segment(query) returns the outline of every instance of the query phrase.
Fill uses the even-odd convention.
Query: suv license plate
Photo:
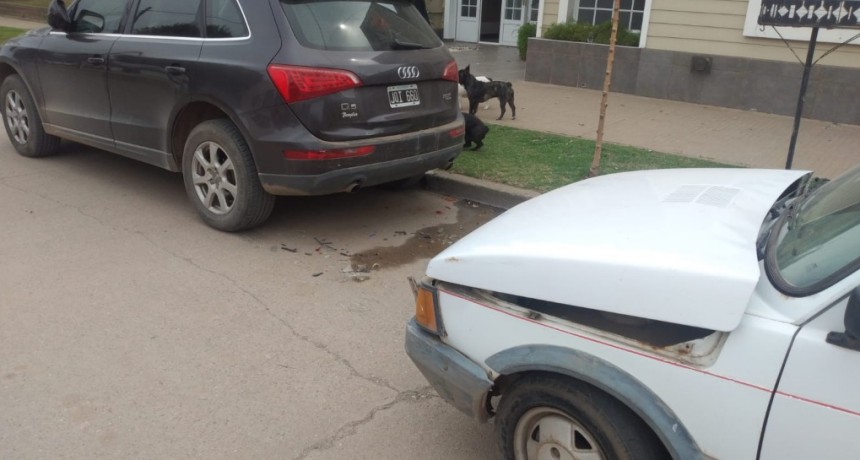
[[[387,88],[389,103],[391,108],[395,108],[420,105],[420,97],[416,84],[405,85],[391,86]]]

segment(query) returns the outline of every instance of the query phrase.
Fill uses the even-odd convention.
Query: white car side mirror
[[[830,332],[827,337],[826,341],[831,344],[856,351],[860,351],[860,287],[853,289],[846,308],[844,319],[845,332]]]

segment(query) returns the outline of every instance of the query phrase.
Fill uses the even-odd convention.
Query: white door
[[[829,459],[856,458],[860,449],[860,370],[860,351],[851,350],[827,343],[826,338],[830,331],[844,332],[843,320],[847,298],[803,327],[798,334],[792,346],[769,414],[760,459],[765,460],[804,459]]]
[[[460,41],[471,42],[478,42],[479,38],[480,22],[479,23],[480,0],[460,0],[460,4],[458,13],[456,31],[456,39]]]
[[[519,27],[523,24],[525,19],[524,8],[524,0],[503,0],[502,5],[502,17],[500,34],[498,42],[502,45],[516,46]]]

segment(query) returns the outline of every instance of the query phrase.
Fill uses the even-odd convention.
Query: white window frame
[[[479,0],[458,0],[458,7],[459,5],[458,13],[459,17],[478,18],[478,14]],[[474,16],[465,16],[462,12],[463,8],[465,8],[471,12],[474,10]]]
[[[524,22],[524,15],[527,14],[527,2],[530,0],[503,0],[502,11],[502,20],[511,21],[517,21]],[[519,13],[519,18],[513,17],[517,13]],[[516,1],[520,1],[520,5],[516,6]],[[512,17],[508,18],[509,13]]]
[[[811,27],[778,27],[779,35],[772,26],[762,26],[757,23],[762,6],[762,0],[750,0],[748,6],[743,32],[743,36],[754,38],[780,39],[779,33],[787,40],[792,40],[808,42],[810,39],[811,31]],[[817,42],[836,43],[843,43],[860,32],[858,29],[820,29]],[[856,46],[860,45],[860,37],[848,45],[849,46]]]
[[[580,0],[560,0],[559,5],[558,17],[557,22],[561,23],[573,19],[574,15],[572,12],[578,11]],[[647,40],[648,31],[650,23],[650,15],[652,4],[652,0],[645,0],[642,27],[639,33],[640,35],[639,48],[645,48]],[[543,23],[539,20],[538,28],[539,32]],[[539,17],[539,19],[542,19],[542,11]],[[542,6],[545,1],[541,1]]]
[[[526,18],[525,23],[531,23],[535,24],[540,22],[540,15],[542,14],[544,1],[540,0],[525,0],[527,4],[525,11]],[[537,2],[537,9],[532,7],[534,2]],[[532,21],[531,17],[534,12],[536,19]]]
[[[613,9],[611,6],[608,8],[597,5],[599,0],[595,0],[595,6],[585,7],[587,10],[597,12],[608,12],[611,18]],[[630,0],[631,9],[624,9],[622,6],[621,14],[629,13],[632,20],[632,14],[640,12],[633,8],[637,0]],[[570,17],[572,18],[581,12],[581,0],[576,0],[575,8],[570,11]],[[629,23],[625,24],[621,23],[621,25],[630,30]],[[641,12],[643,16],[643,24],[644,22],[644,10],[645,6],[643,1],[643,9]],[[634,31],[638,33],[641,29],[641,28]],[[578,16],[576,19],[579,20]]]

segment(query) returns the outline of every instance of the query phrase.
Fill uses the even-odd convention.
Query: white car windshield
[[[775,268],[781,288],[791,294],[808,295],[819,291],[833,284],[856,270],[860,264],[860,166],[808,193],[796,209],[790,210],[784,218],[776,234],[775,247],[769,254],[770,266]]]

